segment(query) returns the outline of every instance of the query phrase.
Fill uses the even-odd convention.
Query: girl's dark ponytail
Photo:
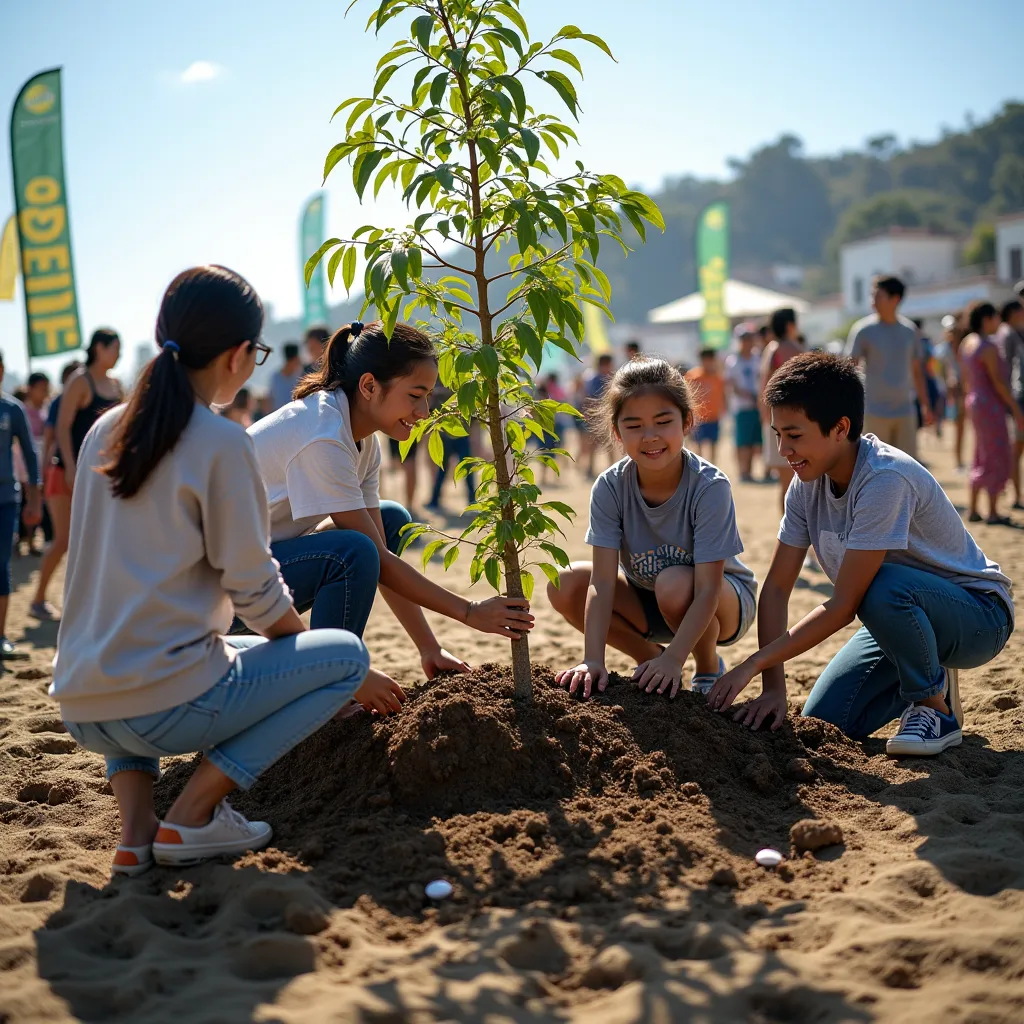
[[[417,363],[425,360],[436,361],[436,351],[429,337],[406,323],[397,323],[390,339],[385,335],[381,321],[365,324],[355,321],[338,329],[328,341],[320,365],[300,380],[293,393],[293,399],[300,400],[322,391],[342,390],[350,399],[355,393],[361,376],[369,372],[383,387],[396,378],[408,375]]]
[[[136,495],[164,457],[174,449],[193,415],[196,398],[187,370],[200,370],[224,352],[246,341],[256,342],[263,328],[263,307],[258,295],[249,283],[228,268],[212,265],[187,270],[174,279],[164,295],[156,327],[156,340],[161,352],[144,368],[111,439],[108,462],[100,470],[111,478],[113,493],[119,498],[130,498]]]

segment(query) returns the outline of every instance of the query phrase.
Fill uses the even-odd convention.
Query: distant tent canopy
[[[797,297],[732,279],[727,279],[724,289],[724,306],[726,315],[733,320],[766,317],[779,308],[787,307],[792,308],[799,314],[806,312],[810,304]],[[672,302],[649,310],[647,316],[648,321],[655,324],[696,323],[703,318],[705,307],[704,299],[700,292],[695,292]]]

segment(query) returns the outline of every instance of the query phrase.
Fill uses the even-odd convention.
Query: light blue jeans
[[[332,718],[352,697],[369,671],[369,655],[362,641],[352,633],[334,629],[318,629],[271,641],[261,637],[232,637],[227,642],[239,651],[227,673],[211,688],[192,701],[158,713],[121,720],[85,723],[66,722],[69,733],[85,748],[105,756],[107,778],[121,771],[145,771],[159,778],[159,757],[203,751],[209,760],[242,789],[248,789],[269,766]]]
[[[966,669],[985,665],[1000,653],[1013,629],[1008,609],[996,595],[968,589],[928,572],[884,562],[865,594],[857,614],[863,625],[826,668],[813,687],[802,714],[831,722],[854,739],[864,738],[902,714],[907,705],[942,693],[945,681],[942,667]]]

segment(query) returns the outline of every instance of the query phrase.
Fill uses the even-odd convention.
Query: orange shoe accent
[[[154,842],[168,844],[183,844],[183,840],[180,834],[172,828],[162,825],[158,829]]]
[[[135,853],[127,850],[120,849],[115,852],[113,863],[120,866],[137,866],[141,863]]]

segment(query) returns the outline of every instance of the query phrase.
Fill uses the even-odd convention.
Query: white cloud
[[[194,84],[213,80],[222,74],[223,70],[219,65],[205,60],[198,60],[189,65],[179,76],[180,82],[184,84]]]

